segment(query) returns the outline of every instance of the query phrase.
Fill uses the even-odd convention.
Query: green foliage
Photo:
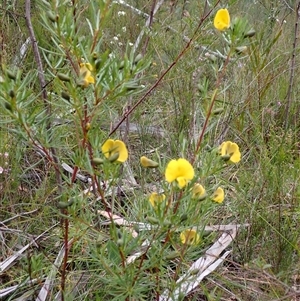
[[[299,111],[297,100],[298,89],[295,84],[289,92],[291,67],[289,63],[293,49],[294,16],[290,13],[292,4],[274,1],[229,1],[227,7],[231,17],[231,27],[223,32],[213,28],[213,18],[217,9],[198,1],[164,3],[148,27],[138,10],[150,13],[153,4],[140,1],[128,1],[129,7],[121,1],[31,1],[31,16],[46,85],[42,87],[36,56],[30,43],[21,59],[19,40],[25,41],[28,36],[24,15],[24,2],[5,1],[6,7],[0,10],[1,23],[0,120],[0,209],[2,244],[1,263],[15,252],[28,245],[25,255],[4,271],[0,289],[19,284],[23,284],[9,296],[9,301],[26,293],[36,298],[47,276],[52,277],[48,298],[53,299],[58,293],[61,300],[158,300],[164,293],[178,300],[220,300],[236,296],[237,300],[272,300],[286,297],[283,281],[291,285],[299,267],[299,124],[292,122]],[[209,232],[205,226],[243,224],[229,260],[187,296],[182,292],[175,296],[181,284],[177,282],[220,236],[219,232]],[[288,95],[292,98],[289,122],[284,119]],[[127,150],[122,140],[129,150],[129,160],[118,160]],[[135,49],[134,44],[143,30],[145,34]],[[250,286],[238,279],[255,280]],[[146,156],[146,164],[140,163],[140,156]],[[237,154],[239,147],[242,154],[241,163]],[[247,290],[254,282],[255,290]],[[211,13],[201,20],[203,13]],[[103,148],[108,139],[114,139]],[[221,144],[230,140],[236,143]],[[196,279],[197,269],[192,276]]]

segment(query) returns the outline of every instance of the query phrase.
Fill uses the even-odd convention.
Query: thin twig
[[[34,213],[38,211],[39,211],[39,209],[35,209],[33,210],[28,212],[24,212],[13,216],[13,217],[7,219],[1,222],[0,221],[0,225],[2,225],[6,224],[15,219],[21,217],[29,215]]]
[[[192,43],[196,37],[198,32],[200,28],[204,22],[209,16],[218,4],[219,4],[220,0],[218,0],[215,4],[213,8],[203,15],[203,16],[200,20],[198,25],[191,38],[187,43],[185,47],[181,51],[175,59],[169,66],[166,70],[165,69],[157,80],[148,90],[128,111],[124,113],[121,119],[114,127],[109,134],[109,136],[110,136],[116,132],[117,130],[121,125],[138,106],[145,101],[145,100],[161,82],[163,79],[169,72],[178,62],[184,54],[188,51],[191,46]]]

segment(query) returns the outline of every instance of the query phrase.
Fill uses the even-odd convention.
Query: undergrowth
[[[299,120],[297,40],[300,2],[294,1],[213,1],[27,1],[4,1],[1,8],[0,143],[0,296],[6,300],[299,300],[299,167]],[[206,269],[198,262],[212,258],[215,253],[214,266]]]

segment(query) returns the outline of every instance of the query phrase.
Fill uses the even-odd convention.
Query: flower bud
[[[180,252],[178,251],[174,251],[170,252],[169,254],[167,254],[165,258],[168,260],[170,260],[174,259],[178,257],[180,257]]]
[[[125,64],[125,62],[123,61],[121,61],[119,67],[119,69],[123,69]]]
[[[246,54],[248,49],[248,47],[246,46],[239,46],[241,47],[236,47],[235,49],[236,53],[240,55],[241,54]]]
[[[159,220],[154,217],[150,216],[148,216],[147,219],[151,224],[159,224]]]
[[[68,75],[61,73],[57,73],[57,77],[61,80],[66,82],[70,82],[70,77]]]
[[[117,152],[113,153],[110,157],[109,155],[108,159],[110,162],[114,162],[118,159],[120,154],[118,153],[120,152]]]
[[[15,92],[12,90],[9,91],[9,96],[12,98],[16,97],[15,96]]]
[[[220,108],[216,109],[212,112],[214,115],[218,115],[222,113],[223,112],[223,108]]]
[[[48,17],[50,21],[55,22],[57,22],[59,17],[59,16],[54,14],[53,12],[49,11],[47,11],[47,17]]]
[[[142,54],[139,54],[135,57],[134,62],[135,63],[137,63],[142,60],[143,56]]]
[[[94,165],[99,165],[103,164],[104,160],[103,162],[103,159],[99,158],[94,158],[91,160]]]
[[[143,156],[140,158],[140,162],[143,167],[148,168],[155,168],[159,166],[160,165],[156,162],[144,156]]]
[[[91,126],[92,125],[88,122],[87,124],[86,122],[85,130],[88,131],[90,130]]]
[[[228,161],[231,157],[231,155],[227,154],[224,155],[220,157],[225,161]]]
[[[183,214],[182,214],[180,218],[180,222],[182,222],[188,219],[188,215],[185,213]]]
[[[70,95],[64,91],[62,91],[61,94],[62,98],[68,101],[70,101]]]
[[[246,33],[244,35],[245,39],[247,37],[251,38],[252,37],[256,34],[256,32],[253,28],[251,29]]]
[[[6,73],[8,77],[9,78],[13,80],[16,80],[16,75],[13,71],[9,70],[6,70]]]
[[[59,201],[57,204],[57,207],[60,209],[65,209],[69,206],[68,202],[63,201]]]
[[[71,206],[74,202],[74,198],[70,198],[67,203],[68,203],[68,206]]]
[[[117,242],[116,242],[119,247],[123,246],[124,244],[124,243],[123,239],[118,239]]]
[[[4,105],[7,110],[12,111],[12,107],[11,104],[5,101]]]

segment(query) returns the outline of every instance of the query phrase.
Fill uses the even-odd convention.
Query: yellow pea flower
[[[207,195],[205,188],[204,188],[201,184],[198,183],[194,184],[194,185],[192,189],[192,198],[201,201],[205,199]]]
[[[106,158],[112,162],[116,161],[119,162],[123,163],[124,162],[128,159],[128,151],[124,142],[120,140],[118,140],[108,139],[102,146],[101,148],[102,152]]]
[[[180,158],[177,160],[171,160],[168,164],[165,171],[165,175],[166,181],[170,183],[176,180],[179,187],[180,188],[182,188],[186,186],[189,180],[192,180],[194,176],[194,170],[192,166],[186,159]]]
[[[93,68],[91,64],[87,63],[81,63],[80,66],[80,76],[82,79],[82,81],[80,81],[80,85],[84,86],[82,87],[86,87],[90,84],[94,84],[95,83],[95,79],[92,75]]]
[[[148,168],[154,168],[158,167],[159,164],[156,162],[150,159],[145,156],[143,156],[140,158],[140,162],[143,167]]]
[[[221,203],[224,201],[225,195],[224,190],[220,187],[219,186],[213,194],[211,198],[214,202]]]
[[[218,10],[215,16],[214,21],[214,26],[217,30],[222,31],[223,31],[229,28],[230,26],[230,17],[229,13],[227,9],[221,9],[219,10]]]
[[[151,194],[149,198],[149,201],[153,208],[156,210],[161,203],[166,199],[166,196],[163,194],[159,194],[155,192],[151,193]]]
[[[232,163],[238,163],[241,159],[241,154],[239,148],[239,147],[237,144],[230,141],[226,141],[221,144],[219,148],[219,152],[222,158],[226,161],[228,161]]]
[[[180,239],[182,244],[193,245],[199,244],[200,242],[200,237],[198,233],[195,230],[191,229],[187,229],[189,230],[184,230],[180,235]]]

